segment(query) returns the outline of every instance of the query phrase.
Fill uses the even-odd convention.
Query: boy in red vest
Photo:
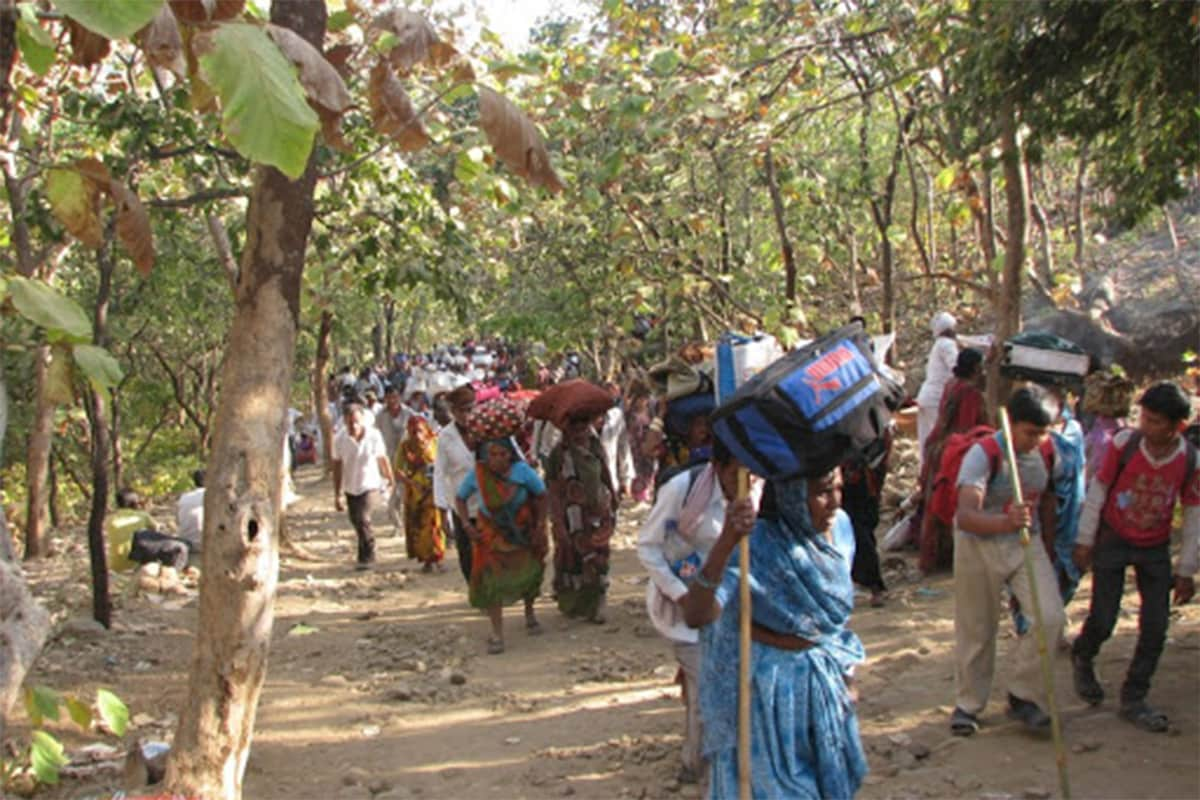
[[[1136,648],[1121,691],[1121,717],[1147,731],[1164,733],[1168,728],[1167,716],[1147,705],[1146,696],[1165,642],[1172,587],[1177,605],[1188,602],[1194,594],[1200,542],[1200,477],[1196,449],[1180,434],[1190,413],[1190,400],[1178,385],[1162,381],[1146,391],[1138,402],[1141,407],[1138,428],[1118,432],[1092,480],[1082,512],[1074,560],[1083,572],[1093,566],[1092,600],[1089,615],[1072,649],[1075,692],[1087,703],[1098,706],[1105,694],[1095,675],[1093,662],[1101,646],[1111,635],[1119,612],[1126,566],[1134,567],[1140,599],[1139,632]],[[1168,542],[1176,502],[1183,506],[1183,545],[1177,571],[1173,579]]]

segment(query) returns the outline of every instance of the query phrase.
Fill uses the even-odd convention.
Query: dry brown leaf
[[[427,62],[436,67],[443,67],[458,54],[454,47],[442,41],[427,19],[420,14],[404,9],[393,9],[376,17],[372,24],[373,28],[391,32],[396,38],[398,43],[388,52],[387,57],[398,72],[407,75],[416,65]]]
[[[421,149],[430,141],[422,121],[417,115],[411,100],[386,61],[379,61],[372,70],[368,87],[368,97],[374,125],[377,131],[393,138],[403,152],[411,152]]]
[[[136,194],[124,184],[114,180],[109,183],[109,192],[113,198],[117,213],[116,226],[117,237],[143,277],[148,277],[155,263],[155,255],[152,230],[148,213]]]
[[[195,47],[198,40],[197,30],[189,26],[185,26],[182,31],[185,61],[189,85],[189,99],[192,109],[201,113],[215,112],[218,107],[216,94],[200,75]]]
[[[543,138],[529,118],[505,97],[485,87],[479,87],[480,109],[480,123],[495,153],[509,168],[535,186],[542,186],[553,192],[561,191],[564,186],[552,167]]]
[[[192,24],[231,19],[241,14],[245,5],[245,0],[169,0],[170,6],[178,20]]]
[[[350,44],[340,44],[331,48],[325,52],[325,59],[331,64],[341,77],[345,80],[348,80],[353,71],[349,61],[355,50],[354,46]]]
[[[85,67],[90,67],[100,62],[108,55],[110,48],[110,43],[107,38],[91,31],[72,19],[67,18],[67,26],[71,48],[70,62]]]
[[[349,154],[354,152],[354,148],[344,139],[341,127],[342,115],[317,106],[316,110],[321,121],[322,137],[328,146],[338,151]]]
[[[93,184],[93,188],[99,192],[108,193],[111,176],[106,166],[98,159],[89,157],[75,161],[74,169]]]
[[[310,101],[320,107],[335,113],[343,113],[352,103],[351,96],[341,77],[320,51],[292,30],[268,23],[265,31],[284,55],[298,68],[300,81]]]
[[[181,77],[185,74],[186,67],[182,58],[182,38],[176,18],[169,5],[164,4],[154,19],[138,33],[138,39],[149,63],[153,66],[170,71]]]
[[[451,61],[450,68],[450,73],[453,80],[458,83],[473,83],[476,79],[476,74],[473,67],[468,58],[459,54]]]

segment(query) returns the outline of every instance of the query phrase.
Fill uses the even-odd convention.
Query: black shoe
[[[1104,699],[1104,691],[1097,679],[1092,661],[1085,659],[1078,655],[1072,654],[1072,661],[1074,688],[1080,699],[1091,706],[1098,706]]]
[[[1029,730],[1040,733],[1048,731],[1051,726],[1051,718],[1037,704],[1017,697],[1010,693],[1008,697],[1009,707],[1007,714],[1009,718],[1019,721]]]
[[[979,730],[980,724],[976,716],[956,707],[953,712],[950,721],[950,728],[953,735],[961,737],[969,737],[975,734]]]

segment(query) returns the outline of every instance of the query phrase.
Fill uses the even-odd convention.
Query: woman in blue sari
[[[730,505],[722,532],[682,602],[686,622],[702,629],[701,712],[704,728],[704,754],[710,763],[710,796],[716,800],[738,796],[737,682],[739,666],[739,561],[735,546],[744,535],[750,534],[752,615],[751,736],[752,790],[753,798],[850,798],[856,793],[867,770],[850,683],[852,669],[865,658],[862,643],[846,627],[855,601],[850,572],[852,556],[838,546],[839,532],[847,530],[848,520],[840,508],[841,477],[836,470],[822,477],[768,482],[757,521],[750,501],[740,500]]]

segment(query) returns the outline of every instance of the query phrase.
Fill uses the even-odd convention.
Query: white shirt
[[[945,336],[938,336],[931,349],[927,361],[925,379],[920,388],[917,397],[918,406],[938,408],[946,384],[953,376],[953,370],[956,364],[959,349],[955,340]]]
[[[201,487],[192,490],[181,495],[177,502],[177,535],[191,543],[196,550],[200,549],[202,539],[203,523],[203,508],[205,489]]]
[[[380,457],[387,458],[382,437],[374,426],[364,424],[362,439],[355,440],[345,429],[335,436],[333,450],[333,459],[342,463],[342,489],[345,494],[360,495],[369,491],[382,489],[385,485],[384,478],[380,471],[378,461]]]
[[[398,413],[394,418],[385,405],[375,418],[375,422],[383,438],[388,459],[394,459],[398,446],[405,438],[407,422],[412,412],[402,404]]]
[[[690,543],[678,533],[678,519],[692,483],[689,469],[672,478],[659,488],[657,498],[639,533],[637,550],[639,559],[649,574],[646,602],[651,621],[666,638],[679,643],[693,644],[699,642],[699,631],[686,626],[677,602],[688,592],[688,585],[672,571],[672,566],[694,554],[699,558],[692,561],[701,566],[721,532],[727,503],[718,485],[712,493],[709,504],[699,522]]]
[[[466,445],[456,423],[452,422],[440,430],[434,468],[433,489],[435,506],[445,510],[453,510],[457,491],[469,472],[474,469],[476,461],[474,453]],[[474,495],[466,504],[473,513],[479,502]]]
[[[619,487],[629,484],[634,478],[634,465],[622,409],[615,406],[606,412],[600,435],[600,440],[609,474]]]

